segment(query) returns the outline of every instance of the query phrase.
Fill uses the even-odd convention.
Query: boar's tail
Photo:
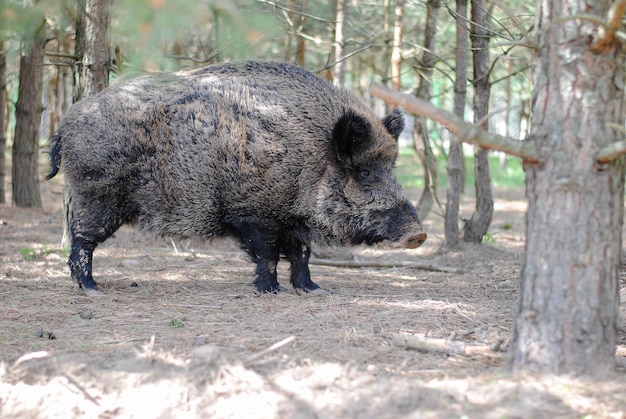
[[[44,179],[49,180],[52,178],[58,173],[61,161],[61,137],[59,134],[55,134],[50,137],[49,142],[51,145],[49,153],[50,155],[50,160],[51,172]]]

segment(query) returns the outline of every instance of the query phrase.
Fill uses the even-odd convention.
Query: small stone
[[[78,313],[81,318],[84,319],[88,320],[93,318],[93,312],[89,309],[83,309]]]

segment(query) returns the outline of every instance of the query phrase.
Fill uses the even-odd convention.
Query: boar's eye
[[[366,179],[370,178],[370,171],[367,169],[361,169],[360,173],[359,171],[359,176],[362,180],[366,180]]]

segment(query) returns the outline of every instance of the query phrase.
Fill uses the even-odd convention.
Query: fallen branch
[[[397,346],[433,352],[439,352],[447,354],[468,355],[494,355],[494,350],[488,345],[480,344],[470,344],[459,341],[440,338],[431,338],[423,336],[409,335],[395,335],[392,339],[392,343]]]
[[[452,113],[436,107],[429,102],[408,94],[400,93],[379,83],[373,83],[370,87],[370,93],[388,103],[400,106],[415,114],[423,116],[433,120],[446,128],[452,133],[457,135],[457,141],[480,146],[482,148],[500,151],[516,156],[527,162],[534,163],[539,163],[539,154],[533,142],[517,140],[484,131],[458,117]]]
[[[400,261],[385,262],[379,261],[339,261],[324,259],[311,258],[309,261],[310,264],[325,266],[353,268],[413,268],[430,271],[451,273],[458,274],[464,274],[467,272],[462,269],[452,267],[438,266],[431,264],[425,264],[412,262]]]
[[[257,359],[291,342],[297,338],[292,335],[280,341],[261,351],[252,355],[245,360],[245,364],[248,364]]]

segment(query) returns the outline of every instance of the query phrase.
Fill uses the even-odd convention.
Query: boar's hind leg
[[[277,264],[280,256],[278,243],[274,234],[254,224],[242,222],[233,224],[233,226],[240,241],[242,249],[249,255],[252,261],[256,264],[255,279],[253,283],[259,293],[275,293],[283,291],[277,280]]]
[[[92,268],[93,252],[95,248],[113,234],[119,227],[122,224],[116,221],[113,226],[86,229],[80,227],[86,224],[82,220],[75,219],[71,225],[71,248],[68,263],[71,273],[71,277],[86,294],[97,294],[98,287],[92,276]],[[91,233],[96,230],[98,233]]]
[[[324,295],[329,295],[329,292],[321,288],[315,283],[311,279],[309,267],[309,260],[311,251],[309,246],[296,240],[287,244],[283,244],[282,249],[285,256],[290,263],[290,269],[291,283],[296,291],[303,291],[309,293]]]

